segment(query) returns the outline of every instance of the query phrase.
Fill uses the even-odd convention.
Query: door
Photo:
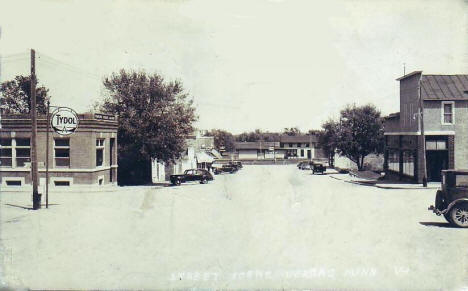
[[[112,181],[113,183],[113,179],[114,175],[113,174],[114,168],[111,167],[114,165],[114,154],[115,142],[115,138],[111,138],[110,140],[109,159],[109,165],[111,166],[109,178],[111,183]]]
[[[311,150],[309,150],[311,149],[307,150],[307,158],[310,159],[311,159]]]
[[[448,151],[444,150],[436,150],[432,151],[427,151],[426,155],[427,173],[428,181],[439,182],[441,181],[441,170],[449,168],[448,167]]]

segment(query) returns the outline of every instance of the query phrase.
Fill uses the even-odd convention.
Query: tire
[[[178,186],[182,185],[181,184],[181,181],[179,179],[175,181],[175,185]]]
[[[207,184],[208,182],[209,181],[205,178],[202,178],[200,182],[202,184]]]
[[[449,222],[458,227],[467,228],[468,226],[468,203],[466,202],[460,202],[453,206],[451,210],[449,212],[449,216],[450,220]]]

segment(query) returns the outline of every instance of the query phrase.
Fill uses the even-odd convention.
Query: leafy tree
[[[359,170],[363,170],[364,158],[369,154],[374,153],[378,154],[383,152],[384,137],[383,132],[383,125],[380,113],[374,105],[367,105],[359,107],[355,105],[349,105],[344,109],[342,110],[335,141],[337,150],[340,154],[345,156],[357,164]]]
[[[323,131],[318,132],[313,130],[314,133],[318,133],[318,141],[319,145],[324,152],[328,159],[330,166],[334,167],[334,158],[336,151],[338,132],[339,128],[337,123],[330,119],[322,125]],[[311,131],[308,132],[311,133]]]
[[[284,134],[291,136],[301,135],[299,134],[301,134],[300,130],[296,127],[293,127],[289,128],[284,128],[283,133]]]
[[[31,104],[31,80],[30,76],[23,76],[19,75],[12,80],[6,81],[0,84],[0,94],[2,97],[0,100],[0,105],[5,108],[6,113],[19,114],[26,114],[30,112]],[[39,114],[46,114],[47,110],[48,90],[46,87],[37,85],[38,83],[36,79],[36,107]]]
[[[231,153],[234,149],[234,140],[235,142],[234,136],[230,133],[226,131],[218,129],[214,129],[207,133],[207,136],[213,136],[214,138],[214,142],[215,148],[219,150],[223,148],[225,150]]]
[[[114,73],[104,79],[103,83],[108,95],[98,106],[100,110],[119,115],[119,180],[121,184],[143,184],[151,181],[151,159],[155,158],[165,162],[172,162],[180,157],[185,149],[185,137],[193,132],[193,122],[197,119],[192,102],[188,97],[179,81],[166,82],[163,77],[157,74],[150,75],[143,72],[121,70],[119,73]]]

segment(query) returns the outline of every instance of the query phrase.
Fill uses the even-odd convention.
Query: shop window
[[[398,151],[389,151],[388,158],[388,169],[397,172],[399,172],[399,155]]]
[[[58,139],[54,139],[54,148],[55,166],[58,167],[70,167],[70,141],[67,137],[67,139],[61,138],[56,138]]]
[[[454,122],[454,102],[452,101],[448,101],[450,102],[442,102],[442,124],[453,124]]]
[[[16,153],[16,166],[18,167],[22,167],[26,166],[26,164],[31,162],[30,155],[30,139],[28,138],[17,138],[16,141],[15,151]]]
[[[104,139],[96,139],[96,167],[98,167],[103,166],[104,156]]]
[[[1,138],[0,141],[0,167],[12,167],[12,139],[10,138]]]
[[[414,157],[412,153],[408,151],[404,151],[406,152],[403,152],[403,174],[410,176],[414,176]]]

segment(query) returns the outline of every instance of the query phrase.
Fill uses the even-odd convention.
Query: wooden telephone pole
[[[41,207],[41,196],[38,192],[38,176],[37,153],[37,119],[36,96],[36,86],[35,63],[35,53],[34,49],[31,49],[31,66],[30,89],[31,89],[30,112],[32,123],[32,129],[31,152],[31,173],[33,189],[33,209],[36,210]]]

